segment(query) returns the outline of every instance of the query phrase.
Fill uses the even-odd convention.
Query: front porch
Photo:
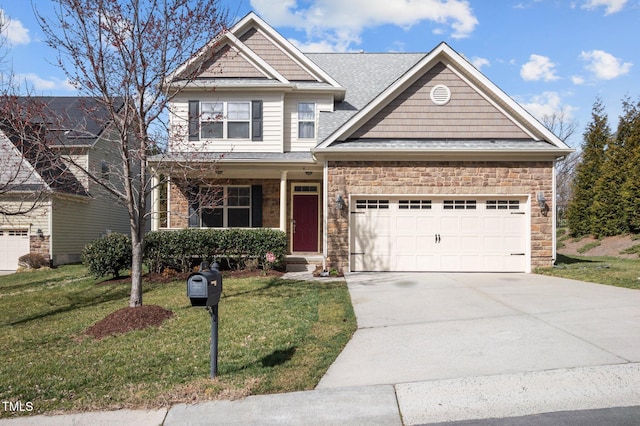
[[[166,186],[157,185],[153,195],[152,230],[195,228],[220,228],[235,227],[280,229],[287,234],[288,250],[287,269],[304,270],[323,264],[323,217],[324,191],[322,166],[310,161],[256,162],[225,158],[198,167],[198,173],[193,172],[185,176],[179,176],[165,172],[168,177]],[[207,199],[197,197],[203,189],[211,193],[211,188],[220,195]],[[159,176],[160,168],[154,171]]]

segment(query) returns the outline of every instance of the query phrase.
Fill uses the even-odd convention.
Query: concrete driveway
[[[347,280],[358,323],[358,330],[319,384],[319,388],[400,383],[431,380],[473,377],[577,367],[608,365],[640,362],[640,291],[531,274],[441,273],[359,273],[348,275]]]

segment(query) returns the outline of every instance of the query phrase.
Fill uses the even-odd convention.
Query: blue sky
[[[578,122],[578,135],[568,142],[577,147],[581,142],[581,135],[590,120],[591,107],[598,96],[603,99],[612,127],[616,127],[623,97],[630,96],[633,101],[640,99],[640,50],[637,43],[640,38],[640,0],[317,0],[222,0],[238,20],[252,9],[284,36],[304,51],[428,52],[443,40],[475,64],[484,74],[537,118],[562,109],[568,117]],[[62,71],[55,66],[57,57],[55,51],[47,47],[30,5],[26,1],[0,0],[0,9],[9,22],[7,37],[11,46],[6,59],[13,70],[36,95],[75,95],[74,89],[68,84]],[[52,1],[34,0],[35,5],[44,17],[52,13]]]

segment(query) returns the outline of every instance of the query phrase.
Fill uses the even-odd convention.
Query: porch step
[[[322,265],[323,257],[320,255],[290,255],[286,257],[286,272],[313,272],[317,267]]]

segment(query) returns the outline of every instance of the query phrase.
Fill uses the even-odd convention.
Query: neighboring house
[[[192,159],[192,179],[208,179],[223,192],[220,203],[208,205],[195,204],[189,176],[174,174],[168,190],[166,227],[155,221],[155,228],[214,227],[266,227],[283,229],[289,236],[289,253],[318,257],[325,267],[347,271],[507,271],[530,272],[533,268],[552,266],[555,255],[554,162],[572,150],[444,42],[428,53],[351,53],[303,54],[254,13],[250,13],[175,73],[172,82],[182,90],[172,103],[172,134],[167,153],[150,161],[157,173],[169,174],[170,166]],[[198,77],[189,83],[179,78],[186,71]]]
[[[82,250],[87,243],[107,233],[113,232],[130,233],[127,209],[117,203],[75,166],[61,159],[72,159],[79,166],[107,180],[112,179],[119,161],[114,145],[108,138],[108,115],[93,98],[71,97],[23,97],[15,100],[25,105],[24,110],[35,104],[36,113],[22,113],[29,116],[29,128],[47,140],[48,147],[44,149],[31,142],[14,130],[15,126],[4,124],[0,133],[0,162],[5,170],[0,175],[0,185],[4,183],[4,189],[0,195],[0,239],[0,270],[17,270],[19,256],[30,253],[39,253],[49,260],[52,265],[79,262]],[[32,206],[36,206],[31,211],[16,215],[8,215],[1,212],[25,210]]]

